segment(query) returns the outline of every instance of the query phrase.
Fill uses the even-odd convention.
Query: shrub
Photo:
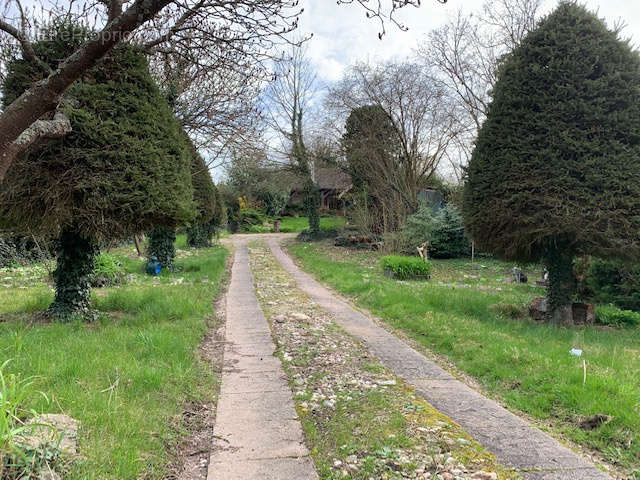
[[[400,279],[408,279],[416,277],[429,277],[431,273],[431,263],[418,257],[399,256],[394,255],[392,256],[385,256],[381,258],[381,265],[385,273],[393,275],[393,277]]]
[[[254,233],[268,233],[272,230],[270,228],[262,225],[252,225],[248,230],[249,232]]]
[[[125,271],[122,265],[115,256],[107,253],[100,253],[96,258],[93,272],[90,278],[90,283],[92,287],[106,287],[121,284],[125,277]]]
[[[252,208],[242,208],[238,211],[237,218],[237,222],[239,230],[250,230],[251,227],[257,225],[261,225],[266,221],[266,216],[260,211],[256,209]]]
[[[620,309],[612,305],[601,305],[596,307],[596,323],[603,325],[618,326],[635,326],[640,325],[640,312],[625,310]]]
[[[290,196],[288,192],[282,191],[277,191],[265,190],[258,195],[263,204],[265,209],[266,215],[273,217],[281,216],[287,205]]]
[[[417,213],[408,218],[405,231],[409,244],[409,253],[415,253],[416,249],[425,242],[429,242],[429,256],[433,258],[455,258],[469,256],[471,252],[471,243],[465,235],[462,217],[457,208],[453,204],[449,204],[437,212],[429,206],[423,205]]]
[[[588,263],[585,274],[584,283],[596,302],[606,304],[613,304],[623,309],[640,311],[640,265],[621,261],[596,259],[592,258]]]

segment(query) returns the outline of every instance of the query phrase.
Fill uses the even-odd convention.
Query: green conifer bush
[[[73,130],[64,138],[47,142],[30,150],[12,165],[0,189],[0,223],[14,231],[30,231],[58,237],[58,264],[55,277],[57,292],[51,311],[58,316],[86,312],[89,308],[89,278],[97,245],[158,227],[170,229],[190,221],[194,215],[193,189],[191,181],[191,159],[183,139],[181,128],[151,76],[145,56],[133,46],[121,45],[67,91],[65,109]],[[81,29],[65,23],[51,26],[50,38],[34,44],[37,53],[53,66],[73,48],[71,39],[81,40],[87,34]],[[43,74],[23,59],[17,59],[9,65],[9,74],[3,88],[3,100],[6,105]]]
[[[563,2],[502,62],[485,123],[481,128],[469,166],[463,205],[466,228],[479,247],[509,260],[545,262],[550,274],[549,300],[552,320],[571,322],[571,303],[576,287],[571,265],[575,257],[584,254],[609,258],[640,255],[640,59],[638,53],[594,14],[575,2]]]

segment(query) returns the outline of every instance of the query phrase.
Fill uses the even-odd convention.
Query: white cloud
[[[365,14],[362,8],[356,5],[337,5],[335,0],[307,0],[304,4],[305,9],[300,22],[302,33],[313,33],[313,37],[309,42],[309,56],[317,70],[319,78],[326,82],[335,81],[346,67],[356,61],[373,61],[408,56],[428,32],[445,22],[447,18],[461,8],[465,11],[478,11],[485,0],[449,0],[445,6],[433,0],[423,0],[421,8],[404,7],[396,17],[410,30],[403,32],[393,25],[387,24],[387,34],[379,41],[380,25],[377,21],[365,18]],[[605,18],[610,27],[619,19],[624,20],[628,26],[625,32],[626,36],[632,37],[636,46],[640,48],[640,2],[636,0],[585,0],[586,7],[599,12],[599,16]],[[558,3],[554,0],[546,0],[547,12]]]

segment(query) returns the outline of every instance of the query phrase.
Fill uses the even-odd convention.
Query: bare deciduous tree
[[[35,56],[30,29],[32,23],[20,0],[10,0],[17,13],[13,18],[6,13],[0,20],[0,34],[11,39],[25,58],[41,66],[44,77],[0,113],[0,182],[4,179],[6,172],[16,155],[44,137],[63,135],[68,127],[55,112],[59,110],[64,91],[120,42],[134,34],[147,49],[159,51],[194,41],[191,50],[195,58],[199,52],[217,48],[236,53],[240,59],[263,58],[265,53],[271,51],[274,44],[296,28],[300,11],[299,0],[70,0],[61,6],[69,13],[86,20],[95,18],[95,35],[52,70]],[[394,12],[406,6],[419,4],[419,0],[355,0],[369,10],[368,15],[380,19],[384,31],[384,18],[393,19]],[[61,8],[58,0],[50,0],[52,10]]]
[[[312,98],[315,92],[316,75],[310,63],[306,57],[306,48],[293,46],[287,58],[280,61],[275,65],[275,79],[267,88],[265,97],[269,109],[267,118],[269,126],[279,137],[282,148],[280,153],[303,180],[305,196],[304,202],[309,219],[309,226],[312,234],[317,234],[319,230],[319,196],[314,176],[315,174],[314,157],[307,146],[305,124],[311,109]]]
[[[467,163],[478,130],[484,121],[490,100],[490,92],[496,80],[497,70],[501,59],[519,45],[523,38],[535,25],[539,16],[543,0],[497,0],[485,3],[480,13],[465,13],[461,11],[446,24],[430,33],[427,40],[418,50],[418,56],[427,64],[433,67],[442,86],[451,94],[461,114],[457,116],[460,122],[458,128],[461,133],[456,139],[456,148],[448,152],[450,163],[460,180],[461,166]]]
[[[393,165],[375,165],[376,154],[371,156],[370,175],[378,177],[375,183],[393,191],[393,195],[398,198],[395,208],[401,213],[393,225],[401,224],[406,216],[416,211],[420,191],[428,185],[430,179],[435,175],[448,147],[458,134],[456,119],[445,91],[432,77],[431,71],[427,67],[408,61],[396,63],[392,62],[376,66],[357,64],[349,70],[342,81],[330,90],[327,100],[328,108],[339,112],[345,120],[354,109],[366,106],[375,106],[385,113],[397,139],[397,152],[391,158]],[[390,194],[381,191],[380,196]]]

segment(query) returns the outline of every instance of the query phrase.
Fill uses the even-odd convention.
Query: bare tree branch
[[[5,32],[17,40],[21,46],[24,57],[38,66],[46,73],[51,73],[50,67],[37,56],[30,41],[28,39],[24,30],[19,30],[0,18],[0,30]],[[24,16],[22,16],[22,23],[24,29],[26,27]],[[22,13],[22,9],[20,6],[20,10]]]
[[[378,35],[381,40],[386,33],[385,22],[386,18],[402,31],[408,30],[406,26],[398,21],[394,14],[399,10],[405,7],[410,6],[417,8],[421,6],[421,0],[392,0],[390,8],[386,7],[386,2],[383,0],[338,0],[337,4],[350,4],[357,3],[365,10],[367,18],[372,19],[377,19],[380,24],[381,30]],[[436,0],[440,3],[446,4],[447,0]]]
[[[287,35],[298,27],[299,0],[88,0],[84,2],[72,0],[67,3],[66,14],[58,7],[58,13],[74,20],[83,19],[88,24],[93,20],[95,24],[106,21],[98,33],[67,58],[61,61],[54,72],[46,70],[48,77],[35,84],[0,114],[0,182],[4,179],[6,172],[16,155],[23,151],[23,145],[16,142],[20,135],[45,114],[54,111],[66,89],[120,42],[126,40],[132,33],[155,54],[161,52],[176,52],[199,67],[203,67],[202,53],[213,47],[233,53],[244,61],[237,65],[236,74],[250,62],[257,62],[257,71],[265,72],[264,63],[270,57],[266,53],[272,51],[279,41],[286,41]],[[384,20],[388,19],[402,28],[392,14],[406,5],[419,6],[419,0],[377,0],[380,7],[367,15],[381,20],[384,29]],[[26,34],[4,19],[0,25],[0,32],[16,39],[23,51],[24,58],[39,63]],[[355,0],[366,9],[370,8],[366,0]],[[22,25],[26,22],[24,12],[19,4]],[[195,47],[189,52],[188,46]],[[344,0],[345,4],[353,0]]]
[[[478,130],[484,121],[490,102],[490,92],[496,80],[497,72],[501,59],[519,45],[525,35],[535,27],[543,0],[496,0],[486,2],[479,14],[458,12],[448,23],[430,33],[427,40],[418,50],[418,57],[426,64],[433,68],[442,87],[447,90],[455,101],[456,117],[459,123],[457,128],[460,132],[456,139],[456,152],[448,153],[448,159],[451,163],[454,158],[462,164],[452,168],[458,177],[462,165],[466,164],[472,151],[472,145]]]

